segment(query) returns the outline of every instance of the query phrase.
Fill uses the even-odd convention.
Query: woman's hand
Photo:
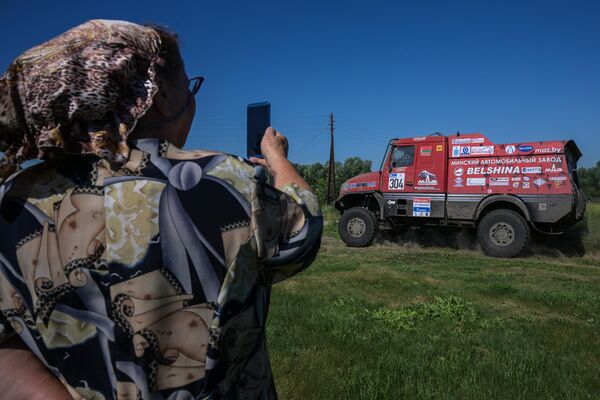
[[[264,158],[251,157],[249,161],[261,165],[270,170],[270,165],[269,161],[276,161],[282,158],[287,160],[287,156],[289,147],[288,142],[286,137],[272,127],[266,128],[266,130],[261,143],[261,153]]]
[[[0,344],[0,387],[2,390],[0,393],[0,399],[23,400],[66,400],[72,398],[65,387],[37,358],[25,345],[18,336],[16,336]]]
[[[298,173],[295,168],[287,158],[289,146],[286,137],[271,127],[266,129],[261,144],[261,151],[264,158],[251,157],[249,161],[264,166],[274,178],[274,185],[277,189],[281,189],[285,185],[289,183],[295,183],[302,189],[312,190],[310,187]]]
[[[271,127],[266,129],[265,133],[261,142],[261,151],[263,155],[266,159],[272,158],[281,157],[287,158],[288,152],[289,147],[288,142],[286,137]]]

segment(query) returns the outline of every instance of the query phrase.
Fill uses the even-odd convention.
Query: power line
[[[354,130],[355,129],[364,132],[369,132],[375,134],[379,134],[383,135],[390,136],[390,131],[381,131],[376,129],[360,127],[356,125],[344,123],[343,126],[346,126]]]
[[[375,135],[374,133],[362,130],[358,130],[342,126],[339,129],[361,136],[372,138],[375,136],[380,137],[380,135]],[[385,138],[387,139],[388,137],[386,134]]]
[[[343,136],[358,142],[364,143],[375,146],[380,146],[386,142],[384,141],[379,142],[371,138],[363,136],[338,128],[338,133]]]
[[[318,131],[306,141],[302,144],[300,146],[296,151],[299,153],[301,153],[305,150],[309,148],[309,146],[313,144],[321,135],[322,137],[322,132],[326,129],[322,129]]]
[[[321,121],[328,115],[325,114],[321,115],[308,115],[310,116],[302,115],[288,115],[276,116],[276,120],[278,121],[283,120],[319,120]]]
[[[281,124],[274,124],[274,126],[277,130],[281,131],[286,130],[299,130],[313,128],[326,127],[321,123],[316,123],[294,124],[283,124],[279,123]]]

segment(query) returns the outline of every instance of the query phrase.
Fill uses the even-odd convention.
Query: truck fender
[[[474,220],[477,221],[481,215],[482,212],[489,206],[495,203],[502,202],[509,203],[515,206],[520,210],[527,221],[531,221],[530,215],[528,210],[525,204],[522,200],[515,196],[509,195],[490,195],[484,199],[480,202],[477,208],[474,216]]]
[[[383,219],[385,218],[385,200],[382,194],[378,192],[372,192],[373,195],[377,201],[379,205],[380,213],[380,218]]]
[[[361,203],[360,199],[364,198],[367,195],[371,195],[377,201],[379,209],[378,217],[382,219],[385,217],[385,200],[383,196],[380,192],[372,192],[368,191],[370,192],[351,193],[345,195],[337,199],[334,205],[337,210],[341,211],[352,207],[351,204],[356,203]]]

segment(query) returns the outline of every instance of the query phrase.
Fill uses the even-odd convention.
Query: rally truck
[[[341,214],[338,227],[341,239],[349,246],[362,247],[370,245],[378,229],[404,229],[417,225],[471,227],[476,229],[478,241],[486,254],[497,257],[513,257],[519,255],[528,245],[532,232],[558,234],[581,219],[585,211],[585,198],[579,187],[577,175],[577,162],[582,154],[573,140],[495,144],[482,134],[460,134],[445,136],[437,133],[428,136],[390,140],[379,171],[358,175],[343,183],[335,206]]]

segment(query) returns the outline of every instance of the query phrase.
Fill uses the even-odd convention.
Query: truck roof
[[[435,133],[427,136],[414,137],[410,138],[396,138],[389,141],[396,145],[409,145],[417,142],[438,143],[445,142],[448,138],[438,132]]]
[[[479,133],[472,133],[462,134],[458,133],[454,135],[446,136],[439,133],[435,133],[431,135],[408,138],[395,138],[389,142],[397,146],[408,145],[420,142],[431,143],[437,143],[448,142],[449,157],[471,157],[494,156],[524,155],[533,154],[561,154],[567,151],[572,154],[576,162],[581,156],[581,152],[573,140],[535,141],[527,141],[503,144],[495,144],[483,134]]]

